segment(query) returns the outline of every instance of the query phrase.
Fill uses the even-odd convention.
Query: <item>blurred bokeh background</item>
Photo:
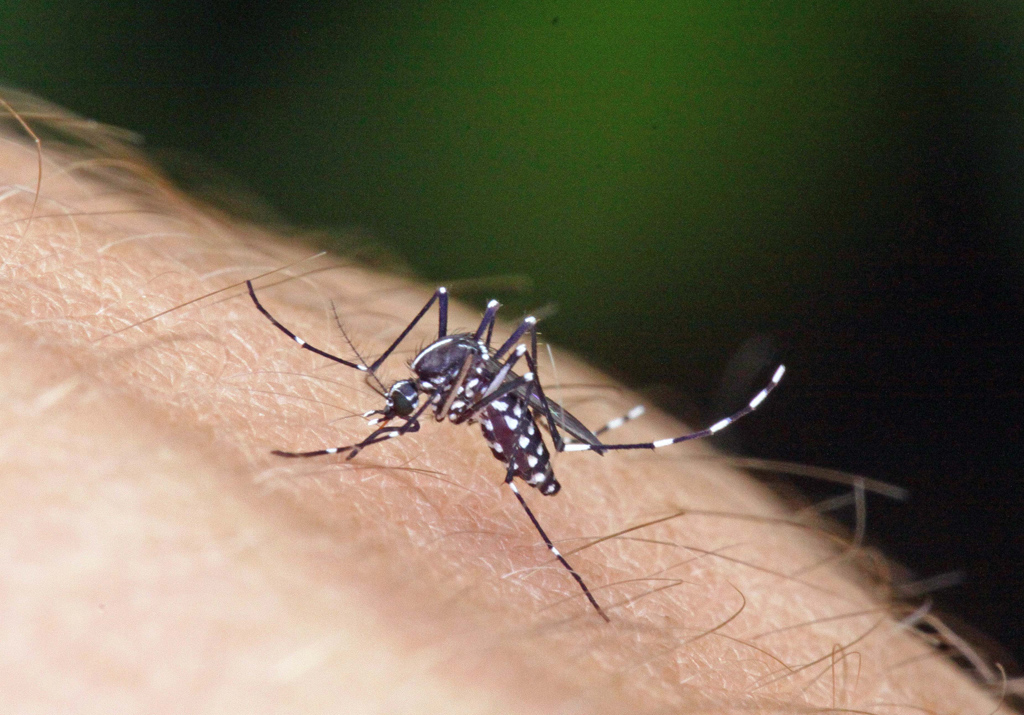
[[[395,253],[428,283],[492,275],[526,275],[533,290],[500,296],[514,311],[554,303],[558,311],[543,324],[545,335],[654,396],[690,423],[705,423],[742,404],[783,359],[790,375],[763,410],[726,434],[724,446],[742,453],[843,469],[894,482],[913,491],[906,505],[869,499],[869,537],[923,578],[960,569],[965,583],[935,594],[936,600],[1024,657],[1024,328],[1024,5],[1018,2],[666,2],[389,2],[229,4],[198,0],[148,4],[121,0],[25,0],[0,3],[0,78],[90,117],[136,130],[155,151],[236,176],[291,223],[340,236],[352,231]]]

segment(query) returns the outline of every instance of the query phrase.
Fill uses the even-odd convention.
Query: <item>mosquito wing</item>
[[[557,427],[578,441],[597,446],[603,444],[598,437],[563,407],[555,401],[547,399],[546,404],[552,416]],[[531,394],[530,399],[531,406],[541,413],[542,418],[546,401],[536,394]],[[547,426],[546,418],[540,420],[541,424]]]
[[[548,427],[545,412],[545,406],[550,410],[556,426],[577,441],[597,446],[603,445],[600,439],[579,420],[558,403],[549,399],[545,400],[535,393],[531,391],[529,404],[542,417],[539,421],[543,426]],[[501,364],[492,360],[487,360],[487,367],[494,375],[501,370]],[[513,391],[521,397],[525,397],[526,387],[521,387]],[[514,372],[509,372],[505,381],[509,381],[520,377]]]

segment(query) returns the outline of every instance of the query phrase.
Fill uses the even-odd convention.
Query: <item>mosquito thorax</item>
[[[450,379],[455,377],[461,369],[466,359],[467,354],[481,355],[481,348],[477,341],[470,334],[455,334],[438,340],[421,350],[411,364],[411,368],[422,381],[438,385],[438,378]]]

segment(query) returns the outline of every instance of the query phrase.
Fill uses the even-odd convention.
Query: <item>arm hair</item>
[[[716,463],[699,443],[652,453],[560,455],[554,464],[564,490],[553,499],[525,490],[538,517],[605,606],[613,623],[599,620],[569,577],[551,558],[502,481],[503,473],[476,428],[425,421],[422,431],[366,450],[356,459],[284,460],[268,453],[349,444],[369,429],[357,415],[382,404],[361,374],[300,350],[254,309],[240,282],[312,255],[313,250],[198,207],[99,127],[80,128],[95,148],[72,151],[44,142],[42,181],[38,182],[36,147],[12,121],[1,144],[2,342],[3,439],[0,692],[22,712],[605,712],[712,711],[991,712],[994,701],[904,627],[881,582],[850,566],[856,554],[789,510],[749,477]],[[320,258],[258,282],[262,302],[296,334],[339,355],[352,356],[327,307],[333,299],[348,336],[363,355],[378,355],[426,300],[430,289],[335,258]],[[592,426],[623,412],[635,402],[611,390],[608,398],[568,405]],[[406,375],[405,360],[437,327],[431,314],[384,369],[384,381]],[[655,414],[622,429],[630,441],[670,436],[686,429]],[[561,383],[611,383],[569,356],[558,356]],[[21,114],[35,128],[74,120],[52,111]],[[451,325],[474,326],[479,315],[454,305]]]

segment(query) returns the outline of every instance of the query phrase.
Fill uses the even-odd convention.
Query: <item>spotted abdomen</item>
[[[531,412],[517,395],[510,394],[489,404],[481,413],[480,420],[483,432],[495,457],[504,463],[511,465],[514,474],[546,495],[556,494],[561,487],[552,472],[549,453]]]

